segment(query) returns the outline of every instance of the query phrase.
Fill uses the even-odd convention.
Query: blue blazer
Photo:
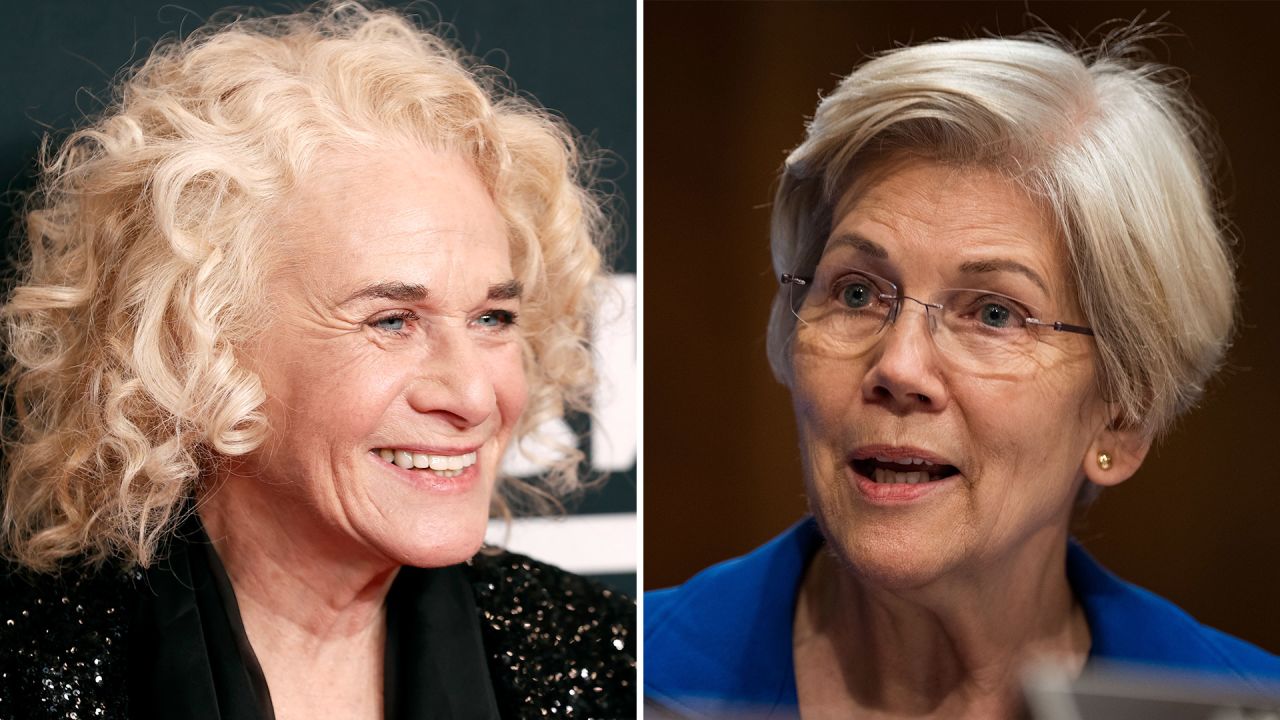
[[[823,541],[815,522],[809,517],[749,554],[708,568],[678,587],[645,593],[645,694],[649,702],[684,714],[793,715],[798,704],[792,653],[792,625],[794,605],[804,569]],[[1255,691],[1275,693],[1280,682],[1280,659],[1255,646],[1200,624],[1166,599],[1117,578],[1091,558],[1084,549],[1072,541],[1068,549],[1066,573],[1071,586],[1082,606],[1093,637],[1089,661],[1102,660],[1213,674],[1238,681]]]

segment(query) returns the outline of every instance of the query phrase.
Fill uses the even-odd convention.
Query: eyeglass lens
[[[975,373],[1013,373],[1033,364],[1039,328],[1026,322],[1035,312],[1028,306],[1009,296],[981,289],[953,289],[936,292],[928,301],[902,295],[895,284],[873,273],[836,265],[820,266],[814,277],[805,284],[789,283],[791,307],[799,322],[797,329],[798,348],[839,357],[853,357],[869,351],[878,342],[881,332],[892,323],[912,321],[908,312],[912,305],[928,314],[928,327],[939,350],[964,368]]]

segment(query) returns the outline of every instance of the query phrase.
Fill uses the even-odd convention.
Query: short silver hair
[[[1101,50],[1075,53],[1053,38],[1032,36],[1022,38],[939,41],[890,51],[863,64],[820,103],[802,144],[789,154],[781,174],[772,214],[772,255],[775,272],[805,274],[817,264],[832,227],[834,209],[842,193],[865,171],[892,154],[998,169],[1052,211],[1066,247],[1070,281],[1087,322],[1095,331],[1101,392],[1117,406],[1121,423],[1157,437],[1197,401],[1227,350],[1235,322],[1236,290],[1230,240],[1213,198],[1210,161],[1216,141],[1179,79],[1162,66],[1133,59],[1134,37],[1105,44]],[[769,359],[777,378],[791,384],[790,344],[795,328],[787,287],[778,287],[767,334]]]

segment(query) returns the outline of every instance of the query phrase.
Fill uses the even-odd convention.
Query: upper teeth
[[[916,484],[930,481],[930,476],[925,472],[920,471],[908,472],[897,472],[882,468],[875,468],[872,480],[877,483],[899,483]]]
[[[403,450],[383,448],[378,450],[379,455],[386,461],[405,469],[415,468],[439,471],[458,471],[475,464],[477,460],[477,453],[473,451],[460,455],[436,455],[412,452]]]
[[[911,464],[933,464],[921,458],[893,458],[877,456],[874,459],[879,462],[888,463],[895,463],[904,465]]]

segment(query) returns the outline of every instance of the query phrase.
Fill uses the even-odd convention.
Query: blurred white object
[[[552,518],[520,518],[508,523],[501,520],[490,520],[486,542],[580,574],[630,574],[636,572],[636,517],[632,512],[606,514],[575,515]]]
[[[1074,680],[1057,665],[1045,664],[1034,667],[1024,676],[1024,689],[1032,717],[1041,720],[1280,720],[1280,685],[1269,692],[1218,676],[1107,663],[1090,665],[1080,677]]]
[[[624,471],[635,465],[637,453],[636,402],[637,373],[636,326],[636,277],[630,274],[611,275],[611,286],[603,295],[597,309],[594,325],[594,340],[600,377],[593,399],[593,425],[591,437],[591,460],[593,468],[607,472]]]
[[[592,469],[603,472],[627,471],[637,463],[637,426],[636,277],[630,273],[609,276],[609,283],[602,291],[593,322],[593,341],[598,381],[593,394],[591,419],[590,458]],[[569,426],[561,418],[541,425],[538,434],[528,438],[517,447],[513,443],[504,456],[502,468],[505,475],[520,477],[533,477],[541,474],[565,454],[556,444],[577,448],[578,442]],[[537,435],[552,439],[549,443],[538,442]]]

